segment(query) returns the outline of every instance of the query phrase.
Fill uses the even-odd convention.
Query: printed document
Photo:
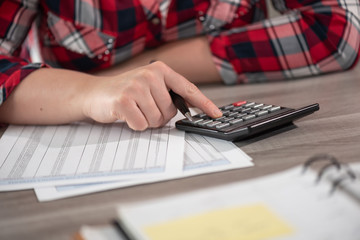
[[[179,114],[164,127],[157,129],[150,129],[141,132],[130,130],[125,122],[118,122],[111,124],[85,123],[84,122],[57,126],[9,126],[0,140],[0,191],[27,189],[43,186],[68,185],[84,183],[134,179],[178,175],[182,172],[184,145],[184,132],[175,129],[175,121],[183,117]]]
[[[39,201],[47,201],[97,192],[118,188],[131,186],[148,183],[186,177],[196,175],[233,169],[253,166],[252,159],[232,142],[206,137],[196,134],[186,133],[185,138],[185,150],[183,154],[184,157],[181,174],[162,177],[146,178],[142,179],[107,182],[103,182],[94,184],[84,184],[60,186],[36,188],[35,191]]]

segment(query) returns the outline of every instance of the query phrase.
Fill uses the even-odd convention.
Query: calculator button
[[[221,124],[221,122],[217,121],[213,121],[215,122],[210,123],[205,126],[209,127],[213,127],[219,124]]]
[[[256,117],[255,115],[248,115],[242,118],[244,120],[248,120],[252,119]]]
[[[263,110],[267,110],[273,107],[273,105],[266,105],[262,107]]]
[[[192,123],[196,123],[195,124],[200,122],[205,120],[201,118],[197,118],[193,117],[192,119],[193,119]]]
[[[224,122],[228,122],[234,119],[233,117],[226,117],[228,118],[224,118],[223,121]]]
[[[198,125],[202,126],[206,126],[205,125],[210,123],[214,121],[212,120],[205,120],[203,121],[198,123]]]
[[[229,124],[231,123],[223,123],[216,125],[217,130],[218,129],[223,128],[231,125]]]
[[[250,107],[255,105],[255,102],[250,102],[244,105],[246,107]]]
[[[223,121],[226,117],[227,116],[224,116],[214,119],[216,121]]]
[[[238,112],[232,112],[230,113],[226,116],[230,117],[234,116],[238,114]]]
[[[224,106],[223,109],[226,110],[230,110],[235,106],[231,105],[226,105],[228,106]]]
[[[239,101],[232,104],[232,105],[236,107],[243,105],[247,103],[247,101]]]
[[[239,106],[240,107],[235,107],[231,110],[234,111],[239,111],[243,109],[243,107]]]
[[[190,122],[194,125],[198,125],[202,122],[207,120],[201,119],[200,121],[192,122]]]
[[[187,119],[183,119],[182,122],[191,124],[195,124],[201,121],[203,121],[203,119],[194,117],[192,119],[192,121],[191,121]]]
[[[222,110],[223,115],[229,114],[231,112],[228,110]]]
[[[253,114],[260,111],[260,109],[254,109],[250,111],[249,114]]]
[[[262,103],[258,104],[256,104],[256,105],[252,107],[254,108],[259,108],[265,105]]]
[[[251,111],[251,108],[246,108],[240,111],[243,113],[247,113]]]
[[[246,113],[241,113],[235,116],[233,117],[237,118],[241,118],[247,115]]]
[[[196,115],[193,117],[203,118],[207,117],[207,114],[203,113],[201,113]]]
[[[268,114],[268,111],[264,110],[260,111],[255,114],[258,116],[262,116]]]
[[[280,110],[281,107],[279,106],[275,106],[273,107],[268,111],[273,112],[279,110]]]
[[[231,124],[235,124],[243,121],[243,119],[239,118],[237,119],[235,119],[228,122]]]

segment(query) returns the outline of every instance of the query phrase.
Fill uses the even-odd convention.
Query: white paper
[[[94,184],[87,184],[67,186],[48,187],[42,188],[36,188],[35,191],[39,201],[47,201],[76,196],[90,193],[125,187],[148,183],[161,181],[185,177],[214,172],[217,172],[232,169],[253,166],[252,159],[232,142],[206,137],[196,134],[187,133],[185,137],[185,147],[183,167],[183,171],[181,174],[163,177],[138,179],[134,181],[125,181],[105,182]]]
[[[330,195],[331,184],[325,180],[315,185],[317,174],[309,170],[303,176],[301,166],[280,173],[252,180],[225,185],[208,189],[173,195],[166,197],[125,205],[119,207],[119,218],[135,239],[149,239],[144,229],[151,226],[160,225],[170,222],[175,224],[177,220],[193,219],[210,212],[217,212],[227,209],[241,208],[245,209],[255,205],[262,206],[289,228],[290,232],[283,233],[279,232],[279,234],[255,239],[290,239],[294,240],[313,239],[358,239],[360,235],[360,205],[346,194],[340,190]],[[259,220],[257,225],[256,221],[252,221],[251,226],[245,230],[248,235],[262,233],[263,227],[268,231],[272,223]],[[216,233],[218,238],[222,240],[222,230],[215,227],[211,232]],[[247,223],[238,222],[239,228]],[[197,235],[198,239],[208,239],[201,236]],[[256,216],[261,218],[261,213],[257,212]],[[245,222],[248,217],[243,217]],[[237,228],[235,222],[233,228]]]
[[[216,172],[233,169],[253,166],[252,158],[231,142],[196,134],[186,133],[185,140],[185,146],[183,170],[183,176],[190,176],[212,172]]]
[[[4,191],[26,189],[44,186],[64,185],[118,180],[177,175],[182,172],[184,141],[184,132],[175,129],[175,121],[183,117],[179,115],[162,128],[148,130],[140,132],[129,129],[125,123],[121,122],[110,124],[84,123],[75,123],[70,125],[52,126],[9,126],[0,140],[0,191]]]

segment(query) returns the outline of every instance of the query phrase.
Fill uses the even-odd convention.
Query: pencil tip
[[[193,121],[193,119],[190,113],[191,112],[187,112],[184,114],[186,118],[190,121]]]

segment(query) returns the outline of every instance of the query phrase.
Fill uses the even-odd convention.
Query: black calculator
[[[222,117],[215,119],[211,118],[203,113],[194,115],[192,121],[185,118],[176,122],[176,127],[181,130],[185,131],[222,139],[230,141],[235,141],[247,138],[254,135],[292,122],[297,119],[305,116],[319,110],[319,104],[317,103],[296,109],[250,101],[239,101],[219,108],[224,113]]]

